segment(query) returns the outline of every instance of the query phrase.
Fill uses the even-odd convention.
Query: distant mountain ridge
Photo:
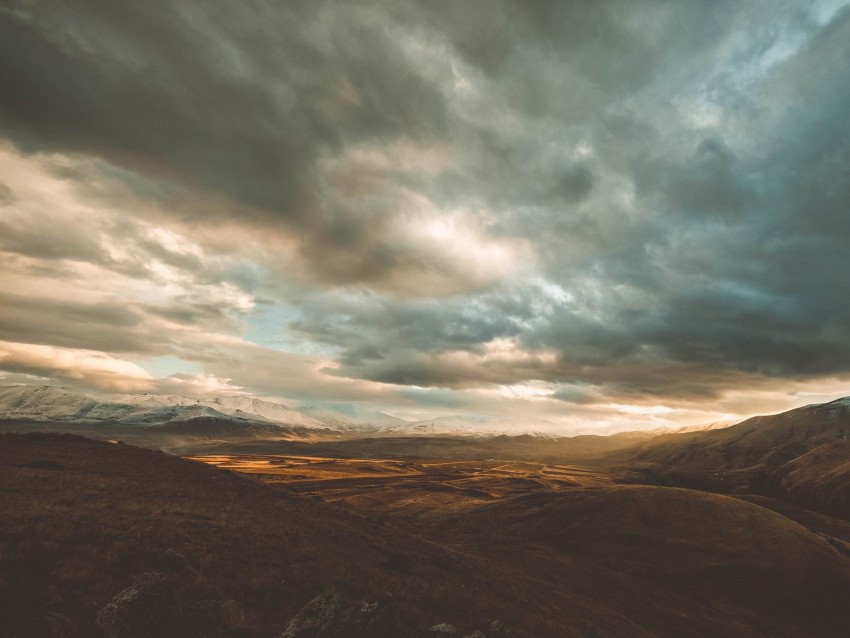
[[[109,424],[156,427],[176,423],[216,421],[268,430],[277,427],[287,431],[348,436],[463,436],[467,437],[524,436],[554,439],[577,435],[563,432],[561,426],[551,421],[474,415],[449,415],[415,421],[409,421],[358,405],[344,406],[337,409],[321,406],[300,406],[281,400],[273,401],[242,395],[195,398],[177,395],[137,394],[104,395],[81,392],[66,387],[13,385],[0,387],[0,421],[46,421],[73,424]],[[850,430],[850,401],[849,397],[822,404],[808,405],[779,414],[754,417],[736,424],[726,422],[631,432],[646,444],[636,451],[636,460],[651,463],[658,462],[668,467],[683,466],[718,469],[742,468],[759,463],[766,454],[783,463],[827,441],[845,439]],[[613,436],[627,436],[630,432],[622,432]]]
[[[226,421],[248,421],[318,429],[355,427],[368,424],[356,421],[339,412],[324,409],[296,407],[282,402],[273,402],[246,396],[230,396],[207,398],[193,398],[176,395],[133,394],[117,395],[100,395],[76,392],[67,388],[51,386],[0,386],[0,420],[20,420],[82,422],[94,423],[106,421],[141,426],[156,426],[202,418]],[[405,421],[377,412],[375,418],[385,424]]]
[[[812,404],[774,415],[757,416],[727,428],[660,435],[623,452],[624,463],[645,481],[730,493],[753,493],[774,497],[834,516],[850,517],[850,490],[845,489],[850,469],[850,397],[821,404]]]
[[[298,406],[282,401],[270,401],[254,397],[237,395],[201,398],[194,398],[177,395],[137,394],[102,395],[79,392],[64,386],[0,386],[0,421],[20,420],[94,424],[104,422],[141,426],[157,426],[202,419],[241,423],[269,424],[295,428],[353,433],[416,435],[509,435],[530,434],[551,437],[558,426],[548,421],[453,415],[412,422],[378,411],[359,407],[335,409],[318,406]]]
[[[667,467],[686,466],[717,470],[741,470],[754,467],[776,467],[823,444],[846,439],[850,436],[850,396],[825,403],[808,405],[778,414],[754,417],[725,428],[661,435],[646,444],[638,456],[642,460],[661,463]]]

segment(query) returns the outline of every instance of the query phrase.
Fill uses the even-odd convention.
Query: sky
[[[0,12],[0,383],[44,383],[102,392],[158,392],[193,396],[242,393],[315,405],[358,405],[413,420],[468,413],[550,425],[565,433],[701,424],[782,410],[850,394],[850,9],[845,0],[546,2],[394,0],[384,2],[151,0],[147,2],[5,0]]]

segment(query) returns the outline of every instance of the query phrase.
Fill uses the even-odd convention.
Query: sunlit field
[[[602,486],[612,484],[612,479],[600,470],[570,465],[544,464],[530,462],[421,460],[415,461],[265,455],[261,456],[212,455],[188,457],[217,467],[251,475],[265,483],[286,485],[291,490],[369,514],[427,515],[434,511],[456,510],[509,497],[538,492],[554,492],[569,488]]]

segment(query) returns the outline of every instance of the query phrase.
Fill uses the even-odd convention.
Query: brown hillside
[[[233,473],[153,451],[89,440],[72,435],[0,435],[0,619],[0,636],[45,638],[45,617],[55,614],[68,620],[65,636],[92,636],[95,613],[139,574],[152,570],[168,571],[182,600],[235,599],[247,607],[249,620],[240,636],[272,638],[304,604],[322,591],[335,590],[355,597],[367,597],[390,591],[396,597],[399,635],[446,620],[470,629],[485,626],[496,617],[521,629],[514,635],[550,635],[562,621],[538,613],[533,604],[517,603],[513,585],[502,584],[498,573],[460,554],[326,504]],[[169,555],[176,552],[187,558],[188,567],[171,569]]]
[[[480,548],[511,548],[511,559],[515,564],[538,559],[537,574],[552,576],[555,587],[582,581],[584,595],[608,590],[604,599],[621,601],[610,613],[628,609],[630,618],[658,636],[695,636],[746,635],[747,630],[766,635],[845,635],[850,618],[845,598],[850,594],[850,562],[847,545],[804,527],[772,511],[735,498],[676,488],[637,486],[566,490],[511,498],[471,508],[463,517],[436,519],[431,523],[442,537],[463,540]],[[664,612],[675,609],[681,614],[677,620]]]
[[[590,638],[705,638],[805,638],[845,636],[850,620],[850,564],[844,544],[761,507],[735,499],[673,488],[610,486],[599,479],[585,485],[548,479],[521,483],[527,495],[514,496],[512,471],[539,472],[541,468],[479,464],[476,469],[439,463],[418,473],[395,471],[391,490],[374,490],[375,477],[363,478],[362,489],[374,499],[389,498],[389,508],[376,503],[362,509],[387,518],[369,518],[252,478],[152,451],[62,435],[0,435],[0,617],[2,638],[48,637],[51,620],[63,619],[61,636],[98,636],[93,625],[96,612],[140,574],[154,570],[166,572],[182,602],[236,599],[246,607],[246,618],[232,638],[274,638],[305,602],[330,589],[354,598],[373,598],[390,591],[396,602],[386,636],[412,637],[433,624],[450,621],[464,635],[499,618],[520,638],[546,636]],[[443,507],[434,486],[452,488],[455,477],[490,490]],[[329,480],[329,493],[355,490],[355,477]],[[412,499],[427,492],[426,507],[398,507],[402,490]]]
[[[700,432],[671,434],[659,436],[619,455],[620,460],[645,479],[669,484],[693,486],[718,491],[743,491],[761,483],[767,473],[825,443],[845,440],[850,433],[850,405],[845,399],[829,403],[804,407],[775,415],[754,417],[734,426],[722,429]]]
[[[848,520],[850,520],[850,441],[841,441],[823,445],[793,460],[777,469],[772,478],[774,487],[782,497],[799,506]]]

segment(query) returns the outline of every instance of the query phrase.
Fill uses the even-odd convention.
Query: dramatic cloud
[[[845,2],[505,2],[245,2],[228,7],[192,0],[137,3],[13,0],[0,9],[0,335],[7,380],[41,379],[122,390],[135,385],[190,393],[249,392],[313,402],[362,401],[408,416],[467,411],[539,418],[583,428],[714,420],[787,405],[799,394],[850,394],[850,279],[846,277],[850,194],[850,9]]]
[[[153,386],[153,379],[143,369],[131,362],[115,358],[100,352],[86,350],[57,348],[38,345],[0,342],[0,365],[4,370],[22,373],[35,378],[56,378],[64,381],[79,382],[98,389],[125,392],[137,392],[150,390]]]

